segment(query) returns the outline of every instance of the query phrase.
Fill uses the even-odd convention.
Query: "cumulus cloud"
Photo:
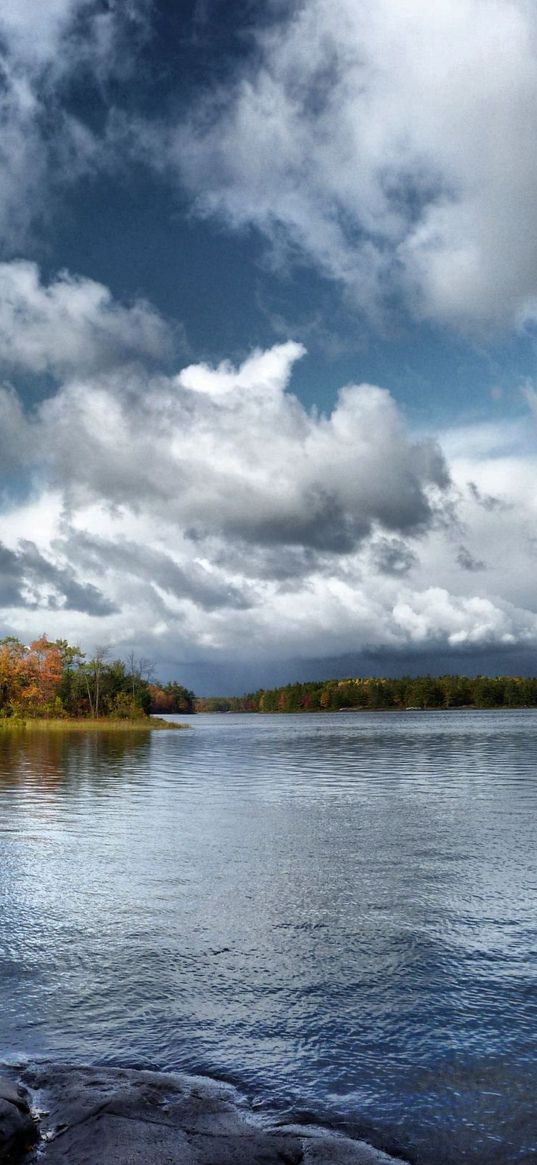
[[[306,411],[294,395],[286,391],[293,363],[304,351],[292,342],[252,355],[238,369],[226,362],[213,369],[203,365],[187,367],[177,377],[144,378],[118,375],[87,382],[77,379],[41,406],[38,424],[39,442],[57,482],[65,481],[67,495],[75,505],[96,498],[129,508],[138,504],[175,520],[191,539],[200,541],[213,534],[260,546],[298,546],[337,554],[350,552],[378,524],[389,530],[420,532],[433,521],[449,481],[444,460],[433,440],[411,441],[391,394],[373,385],[351,385],[341,390],[334,411],[327,417]]]
[[[446,647],[457,648],[511,647],[516,644],[535,643],[537,632],[537,615],[499,598],[493,599],[479,595],[457,595],[440,586],[400,586],[396,588],[369,577],[368,581],[358,586],[342,579],[315,580],[306,588],[301,602],[294,607],[281,596],[275,597],[271,613],[276,625],[274,637],[280,649],[286,644],[299,654],[309,654],[323,644],[322,653],[340,654],[387,647],[394,652]]]
[[[192,195],[196,212],[239,230],[255,226],[281,262],[309,259],[360,311],[379,318],[395,302],[417,318],[459,327],[522,326],[537,317],[537,243],[532,226],[537,179],[537,14],[527,0],[410,0],[406,3],[320,0],[274,6],[275,18],[256,34],[253,54],[221,88],[206,92],[193,116],[163,128],[110,110],[108,83],[132,67],[131,44],[147,35],[150,1],[20,0],[0,12],[0,420],[3,513],[0,549],[0,596],[5,626],[26,638],[42,633],[129,647],[173,661],[337,656],[354,652],[507,651],[537,645],[537,614],[534,589],[537,508],[534,433],[526,422],[465,426],[442,433],[438,441],[413,435],[389,390],[373,384],[344,384],[329,414],[304,407],[292,391],[292,373],[305,348],[291,341],[249,355],[242,363],[193,364],[172,375],[154,371],[171,347],[167,324],[144,300],[122,305],[99,283],[63,272],[44,282],[35,264],[13,257],[49,203],[49,192],[110,161],[110,143],[180,177]],[[10,381],[44,375],[56,380],[55,394],[26,410]],[[99,108],[90,128],[69,101],[70,85],[90,77]],[[528,387],[525,404],[537,416],[536,394]]]
[[[493,426],[471,426],[440,434],[440,442],[413,437],[389,391],[374,385],[344,385],[329,415],[304,407],[292,391],[292,367],[305,350],[293,341],[250,354],[241,364],[191,365],[174,375],[156,374],[139,361],[91,370],[93,327],[108,329],[113,344],[130,335],[131,316],[92,285],[74,283],[73,304],[65,310],[62,278],[43,289],[33,268],[15,265],[13,300],[24,302],[17,352],[20,368],[52,368],[64,377],[55,394],[25,413],[13,388],[0,391],[0,431],[6,487],[0,555],[0,595],[6,627],[27,637],[43,631],[79,640],[83,647],[99,642],[142,648],[145,655],[190,661],[334,656],[348,652],[511,649],[537,643],[534,587],[536,498],[534,488],[536,463],[523,422],[502,433]],[[47,348],[47,331],[59,334],[63,310],[71,311],[72,336],[67,347]],[[20,497],[16,470],[22,460],[32,483]],[[0,266],[0,350],[4,291]],[[74,369],[85,358],[85,375]]]
[[[108,289],[98,282],[64,272],[47,285],[42,283],[36,263],[21,260],[0,263],[0,360],[6,368],[37,373],[49,372],[61,376],[75,369],[80,373],[93,373],[115,363],[139,356],[161,358],[170,352],[170,336],[163,320],[146,302],[140,300],[129,306],[123,306],[114,301]]]
[[[403,5],[381,0],[373,6],[365,0],[312,0],[278,7],[279,18],[259,30],[252,56],[232,79],[204,96],[191,120],[166,133],[165,153],[193,194],[198,214],[218,217],[234,230],[253,225],[281,252],[309,258],[326,276],[339,282],[356,305],[368,314],[380,314],[386,302],[400,296],[413,315],[457,327],[521,326],[535,318],[537,299],[537,240],[533,226],[537,181],[537,11],[527,0],[411,0]],[[154,136],[154,158],[162,166],[163,140]],[[152,149],[146,134],[143,149]]]

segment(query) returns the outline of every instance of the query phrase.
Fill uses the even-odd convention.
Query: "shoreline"
[[[154,716],[143,719],[118,719],[103,717],[99,719],[71,718],[56,719],[36,718],[27,718],[23,719],[9,718],[0,719],[0,734],[5,731],[22,731],[55,732],[81,731],[94,732],[123,731],[146,732],[168,730],[174,731],[190,729],[190,725],[183,723],[176,723]]]
[[[278,1165],[398,1165],[403,1161],[366,1142],[323,1126],[259,1117],[233,1085],[204,1076],[37,1061],[20,1066],[0,1065],[0,1165],[32,1165],[37,1161],[50,1165],[174,1165]]]
[[[347,707],[327,709],[297,709],[290,711],[281,709],[277,710],[237,710],[233,709],[219,710],[197,710],[187,715],[232,716],[303,716],[351,714],[380,714],[431,713],[487,712],[496,713],[505,713],[525,711],[537,712],[537,705],[496,706],[465,705],[446,707],[420,707],[416,706],[402,707],[380,707],[376,708],[362,707]]]

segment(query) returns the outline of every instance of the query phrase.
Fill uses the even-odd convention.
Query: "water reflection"
[[[537,716],[531,713],[403,716],[198,717],[190,734],[0,737],[0,998],[4,1052],[33,1051],[76,1058],[203,1070],[237,1079],[259,1102],[313,1109],[413,1155],[424,1165],[502,1165],[525,1161],[536,1142],[537,864],[534,829],[537,794],[532,748]]]
[[[83,733],[79,730],[60,729],[47,731],[20,728],[0,731],[0,788],[8,789],[16,786],[50,788],[80,780],[89,781],[109,780],[112,775],[120,776],[125,771],[130,775],[149,760],[150,737],[144,733],[126,730]]]

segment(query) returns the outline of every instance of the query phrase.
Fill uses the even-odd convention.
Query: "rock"
[[[0,1162],[9,1162],[18,1159],[23,1152],[32,1145],[36,1138],[36,1126],[31,1116],[27,1105],[17,1089],[12,1086],[9,1082],[0,1077]]]
[[[312,1130],[311,1137],[306,1130],[302,1129],[300,1133],[303,1149],[303,1165],[362,1165],[397,1165],[393,1157],[382,1152],[363,1142],[354,1141],[349,1138],[323,1132],[318,1129]],[[398,1165],[404,1165],[399,1160]]]
[[[103,1069],[41,1064],[21,1070],[22,1082],[33,1092],[35,1106],[43,1111],[38,1159],[41,1165],[228,1165],[396,1165],[394,1159],[363,1143],[313,1126],[273,1124],[256,1120],[233,1086],[193,1076],[107,1068]],[[0,1101],[22,1121],[30,1119],[11,1099]],[[26,1160],[29,1165],[36,1157],[32,1153]]]
[[[30,1111],[28,1100],[28,1095],[22,1087],[6,1077],[0,1076],[0,1098],[13,1104],[22,1112],[28,1114]]]

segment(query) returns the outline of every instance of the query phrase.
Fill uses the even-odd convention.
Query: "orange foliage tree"
[[[61,680],[62,670],[61,652],[56,644],[51,643],[44,634],[27,647],[14,637],[8,637],[0,642],[0,710],[7,714],[26,713],[32,715],[46,715],[48,711],[54,710],[54,703]]]

